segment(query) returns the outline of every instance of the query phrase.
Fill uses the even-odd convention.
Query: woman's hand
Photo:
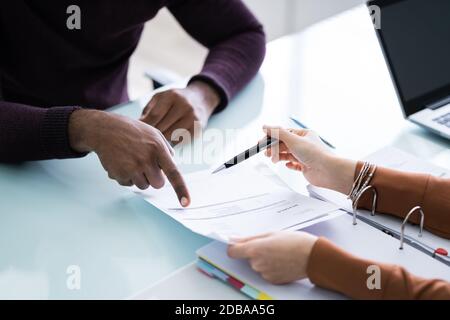
[[[356,162],[338,157],[329,151],[326,145],[321,141],[319,136],[315,132],[307,130],[281,129],[283,128],[265,126],[264,131],[267,135],[280,140],[280,143],[266,150],[266,156],[271,157],[274,163],[281,161],[286,162],[286,166],[290,169],[302,172],[307,180],[312,184],[316,186],[331,189],[348,195],[354,180],[354,174],[356,167]]]
[[[236,240],[234,244],[230,245],[228,249],[228,254],[231,258],[240,259],[248,259],[252,269],[261,274],[264,279],[274,284],[285,284],[306,278],[309,259],[311,253],[314,245],[318,238],[310,234],[302,232],[278,232],[245,239]]]

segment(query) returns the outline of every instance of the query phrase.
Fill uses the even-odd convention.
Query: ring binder
[[[418,207],[415,207],[408,213],[403,222],[401,226],[400,241],[400,250],[403,250],[403,247],[405,235],[404,232],[406,224],[412,214],[418,211],[420,213],[421,217],[420,222],[420,226],[419,237],[422,237],[424,222],[424,213],[421,207],[420,206],[416,206]]]
[[[372,207],[371,212],[371,216],[375,216],[377,203],[377,198],[378,198],[376,189],[372,186],[367,186],[360,192],[355,200],[352,205],[353,207],[353,225],[357,225],[357,213],[358,203],[362,195],[369,190],[372,189],[373,194]]]

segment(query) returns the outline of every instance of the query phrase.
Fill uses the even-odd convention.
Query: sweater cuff
[[[195,81],[201,81],[206,83],[212,87],[218,93],[220,100],[219,104],[214,111],[214,114],[218,113],[224,110],[229,103],[231,94],[230,93],[221,82],[217,76],[209,72],[204,71],[194,76],[189,80],[188,85]]]
[[[74,111],[81,109],[80,107],[51,107],[46,112],[41,129],[41,134],[42,148],[46,157],[50,158],[59,159],[83,157],[87,153],[80,153],[73,150],[70,145],[68,130],[69,118]]]

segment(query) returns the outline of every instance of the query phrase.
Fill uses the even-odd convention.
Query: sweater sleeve
[[[383,299],[387,300],[426,299],[440,299],[438,300],[450,299],[450,283],[440,280],[427,280],[413,275],[404,269],[398,266],[378,263],[371,261],[357,258],[347,253],[324,238],[320,238],[313,247],[308,264],[307,270],[307,274],[313,284],[321,287],[339,292],[353,299]],[[367,269],[371,266],[378,267],[380,278],[379,287],[369,286],[367,283],[374,284],[369,278],[373,273],[372,269]]]
[[[77,110],[77,107],[55,107],[47,109],[9,102],[0,101],[0,162],[16,162],[32,160],[58,159],[84,156],[72,150],[69,143],[68,132],[68,124],[69,118],[73,111]]]
[[[426,174],[418,174],[405,172],[379,167],[376,172],[371,183],[377,191],[378,197],[377,212],[389,214],[403,219],[411,209],[417,206],[421,206],[425,214],[425,228],[431,232],[439,236],[450,239],[450,179],[439,178]],[[368,193],[361,197],[360,203],[360,207],[367,209],[371,208],[371,195]],[[411,222],[417,224],[420,219],[417,214],[411,217]],[[355,172],[359,172],[363,164],[359,162]]]
[[[186,31],[196,40],[209,49],[209,53],[200,73],[194,76],[190,81],[199,80],[207,82],[217,90],[221,98],[221,102],[216,112],[221,111],[234,96],[255,76],[261,65],[265,55],[265,34],[262,26],[241,0],[171,0],[168,8]]]

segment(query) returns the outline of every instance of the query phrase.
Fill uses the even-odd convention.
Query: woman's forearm
[[[379,263],[355,257],[341,249],[324,238],[320,238],[315,244],[310,255],[307,269],[307,273],[312,283],[324,288],[336,291],[355,299],[450,299],[450,283],[439,280],[427,280],[415,276],[398,266]],[[378,287],[368,286],[368,268],[375,266],[379,268],[381,275]]]
[[[370,183],[377,192],[377,199],[376,212],[389,214],[403,219],[413,207],[420,206],[424,211],[426,216],[425,223],[425,228],[431,232],[445,238],[450,238],[450,179],[444,179],[425,174],[398,171],[382,167],[377,167]],[[354,180],[362,168],[364,163],[337,157],[332,155],[326,157],[321,166],[324,178],[323,187],[337,191],[344,194],[348,194],[352,188]],[[359,203],[359,207],[368,210],[372,208],[372,193],[367,193],[362,195]],[[411,216],[411,223],[418,223],[420,219],[416,216]]]
[[[378,167],[370,184],[377,190],[377,212],[389,214],[403,219],[413,207],[420,206],[425,214],[425,228],[431,232],[445,238],[450,239],[450,179],[445,179],[432,176],[428,174],[422,174],[407,172],[403,172],[382,167]],[[361,208],[369,209],[372,205],[371,193],[362,196],[359,203]],[[419,223],[419,217],[414,215],[410,220],[414,223]],[[360,161],[357,166],[357,171],[363,166]]]

